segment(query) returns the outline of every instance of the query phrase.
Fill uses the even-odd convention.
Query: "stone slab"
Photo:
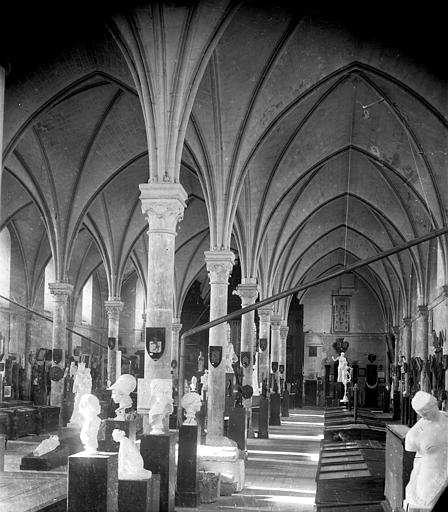
[[[177,478],[177,484],[175,496],[175,505],[182,507],[197,507],[200,501],[198,477],[198,455],[197,451],[200,440],[200,433],[198,425],[182,425],[179,430],[178,453]]]
[[[154,475],[148,479],[136,480],[118,480],[118,508],[119,512],[159,512],[159,493],[160,479],[159,475]]]

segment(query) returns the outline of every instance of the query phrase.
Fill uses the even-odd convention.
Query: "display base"
[[[159,475],[153,475],[149,478],[140,480],[118,480],[118,508],[119,512],[159,512],[159,501],[160,497],[159,493],[160,479]]]
[[[81,452],[68,457],[68,482],[67,505],[67,512],[85,512],[91,510],[97,512],[118,512],[118,453],[91,453]]]

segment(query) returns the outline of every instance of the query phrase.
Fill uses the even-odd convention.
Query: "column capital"
[[[219,250],[217,251],[205,251],[204,253],[207,270],[209,274],[210,284],[228,284],[228,280],[234,264],[235,256],[233,252],[229,251],[223,251]]]
[[[178,222],[182,220],[184,211],[186,207],[186,200],[188,196],[185,190],[180,183],[151,182],[138,185],[141,192],[140,196],[142,212],[146,217],[149,227],[148,233],[167,233],[176,235],[176,227]]]
[[[118,299],[120,298],[113,298],[115,299],[108,300],[104,302],[106,312],[109,318],[113,316],[118,316],[121,312],[123,308],[124,304],[123,302]]]
[[[173,318],[172,329],[173,332],[178,334],[180,331],[182,327],[182,323],[180,322],[180,318]]]
[[[396,337],[399,336],[400,330],[399,326],[397,325],[395,325],[391,327],[392,332]]]
[[[412,325],[412,321],[411,317],[404,317],[403,319],[403,323],[404,327],[410,327]]]
[[[441,292],[444,297],[448,297],[448,285],[443,285],[441,288],[442,292]]]
[[[281,315],[277,313],[272,313],[270,319],[271,326],[273,330],[280,330],[281,323],[282,319],[282,317]]]
[[[259,287],[254,278],[251,283],[248,279],[245,279],[246,282],[243,282],[238,285],[236,290],[232,291],[234,295],[238,295],[241,299],[242,307],[254,304],[257,297],[259,293]]]
[[[271,304],[259,308],[257,309],[260,320],[260,321],[265,322],[269,322],[270,320],[270,316],[272,315],[273,311],[273,305]]]
[[[65,299],[72,294],[73,290],[73,285],[68,283],[62,282],[55,282],[53,283],[48,283],[48,285],[50,292],[55,298],[60,297],[64,297]]]
[[[429,311],[428,310],[428,306],[426,305],[419,305],[418,308],[418,312],[419,316],[423,317],[424,318],[428,318]]]
[[[285,340],[287,337],[289,331],[289,327],[286,325],[286,321],[284,320],[281,321],[280,330],[280,336],[282,340]]]

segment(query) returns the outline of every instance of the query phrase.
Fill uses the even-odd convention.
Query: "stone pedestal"
[[[144,464],[144,468],[151,470],[153,474],[160,474],[160,511],[167,512],[173,512],[175,503],[176,466],[175,463],[175,435],[171,433],[166,434],[154,435],[151,434],[142,436],[140,449]]]
[[[237,408],[233,408],[230,412],[229,419],[229,424],[227,437],[231,439],[237,443],[239,450],[246,451],[247,433],[247,409],[242,407]]]
[[[103,512],[118,512],[118,453],[97,453],[89,454],[85,452],[81,452],[68,457],[68,482],[67,505],[67,512],[84,512],[88,511]]]
[[[281,415],[281,401],[279,393],[270,393],[270,408],[269,425],[276,426],[280,426],[281,424],[280,413]]]
[[[118,485],[118,508],[119,512],[160,512],[159,504],[160,496],[160,475],[153,474],[151,478],[140,480],[119,480]]]
[[[409,480],[413,466],[414,452],[407,452],[404,447],[405,434],[409,431],[409,427],[402,425],[387,425],[386,433],[385,468],[385,489],[384,494],[392,512],[401,512],[403,500],[405,496],[405,488]]]
[[[284,417],[289,417],[289,393],[286,389],[283,391],[283,395],[281,401],[281,416]]]
[[[63,445],[67,447],[69,455],[81,452],[85,449],[80,439],[80,432],[81,428],[76,426],[70,426],[70,423],[67,427],[58,427],[58,437],[61,445]]]
[[[176,506],[185,507],[197,507],[200,501],[198,481],[198,458],[197,449],[199,442],[199,430],[197,425],[182,425],[179,430],[178,454],[177,477],[177,484],[175,496],[175,502]]]
[[[135,442],[136,438],[136,420],[125,420],[106,419],[104,422],[104,439],[98,439],[99,447],[99,451],[110,452],[118,452],[119,450],[120,444],[113,440],[112,433],[114,429],[118,429],[124,431],[126,436],[132,441]]]
[[[262,438],[267,439],[269,438],[269,399],[262,396],[260,399],[259,413],[258,434],[258,438]]]

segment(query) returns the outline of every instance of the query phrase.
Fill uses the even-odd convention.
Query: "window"
[[[53,311],[53,298],[48,285],[55,282],[55,276],[53,260],[51,257],[45,269],[44,290],[44,310],[49,311]]]
[[[5,226],[0,232],[0,294],[6,297],[10,297],[10,281],[11,259],[11,240],[9,231]]]
[[[92,314],[93,292],[93,280],[92,274],[85,284],[82,291],[82,322],[91,325],[92,323]]]
[[[317,346],[309,346],[309,354],[308,352],[309,357],[317,357]]]

